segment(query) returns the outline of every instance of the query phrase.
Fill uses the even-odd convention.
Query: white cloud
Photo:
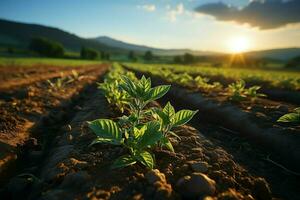
[[[138,5],[137,8],[140,9],[144,10],[148,12],[154,12],[156,10],[156,6],[153,4],[147,4],[143,5]]]
[[[168,4],[167,9],[167,19],[172,22],[175,22],[177,20],[177,16],[182,15],[184,12],[184,5],[182,3],[178,4],[173,10]]]

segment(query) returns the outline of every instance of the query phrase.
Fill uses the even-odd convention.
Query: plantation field
[[[69,59],[47,58],[14,58],[0,57],[0,67],[3,66],[9,66],[7,65],[14,66],[26,66],[28,67],[33,66],[44,65],[63,66],[79,66],[96,64],[100,64],[102,62],[98,61],[85,60]]]
[[[158,74],[162,72],[160,71],[170,70],[175,73],[185,73],[189,74],[193,76],[200,75],[210,78],[222,78],[231,80],[235,80],[242,79],[248,83],[253,83],[266,84],[271,87],[287,89],[292,90],[300,90],[300,71],[295,71],[280,69],[282,70],[266,69],[251,69],[241,68],[219,67],[221,68],[206,66],[198,65],[194,66],[184,65],[177,65],[155,64],[134,64],[130,63],[129,65],[134,68],[137,68],[144,71],[152,71]]]
[[[242,69],[227,69],[222,74],[220,69],[203,68],[205,73],[199,68],[168,65],[160,65],[104,63],[86,61],[51,59],[20,59],[12,60],[1,57],[0,80],[0,195],[4,199],[172,199],[269,199],[297,199],[299,195],[299,153],[300,131],[299,122],[285,122],[287,118],[298,119],[298,104],[288,99],[281,101],[270,95],[265,95],[265,88],[276,90],[275,79],[268,77],[268,81],[272,86],[261,84],[256,86],[244,77],[249,71]],[[260,84],[267,80],[267,71],[256,71],[260,76]],[[285,76],[298,81],[297,72],[284,72]],[[281,77],[280,72],[270,71],[272,76]],[[246,81],[235,82],[240,75]],[[296,92],[296,87],[288,92]]]

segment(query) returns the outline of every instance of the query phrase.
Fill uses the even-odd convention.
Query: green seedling
[[[260,88],[260,86],[253,86],[249,88],[246,88],[246,84],[244,80],[238,80],[238,81],[229,85],[227,89],[228,90],[229,98],[230,100],[238,102],[243,101],[249,98],[252,100],[254,100],[259,97],[266,97],[266,95],[261,93],[257,93]]]
[[[171,135],[178,136],[172,132],[172,128],[185,124],[195,115],[197,111],[183,110],[176,112],[169,102],[162,110],[147,107],[148,104],[164,96],[171,87],[168,85],[164,85],[153,87],[151,85],[151,79],[143,76],[140,80],[126,76],[121,76],[121,81],[116,81],[120,75],[117,76],[108,75],[110,80],[106,80],[105,88],[102,84],[101,89],[112,91],[113,88],[126,95],[126,104],[128,107],[128,114],[120,118],[118,122],[113,121],[109,119],[99,119],[89,122],[88,121],[89,127],[95,134],[97,138],[90,144],[107,143],[113,145],[119,145],[126,149],[128,153],[116,159],[111,168],[120,168],[129,166],[134,164],[139,163],[151,169],[155,166],[153,149],[157,147],[166,147],[170,150],[175,151],[168,137]],[[112,74],[117,72],[119,73],[123,71],[118,68]],[[114,85],[110,87],[110,84],[116,84]]]
[[[174,151],[173,147],[170,141],[169,142],[169,137],[170,135],[174,136],[180,140],[180,137],[171,130],[176,127],[181,126],[189,122],[198,111],[198,110],[194,111],[190,110],[181,110],[177,112],[175,112],[175,110],[173,106],[168,102],[163,109],[155,108],[153,109],[154,117],[159,120],[160,124],[160,129],[163,135],[160,142],[161,146],[166,146],[169,150]]]
[[[278,122],[287,122],[296,123],[300,123],[300,107],[299,107],[295,109],[294,108],[294,112],[286,114],[280,117],[277,121]]]

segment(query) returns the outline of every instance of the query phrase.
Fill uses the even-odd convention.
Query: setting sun
[[[228,43],[229,49],[232,53],[241,53],[248,50],[249,48],[249,39],[245,37],[239,36],[240,37],[235,37],[230,39]]]

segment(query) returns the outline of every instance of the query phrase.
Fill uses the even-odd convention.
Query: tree
[[[110,60],[110,54],[107,52],[102,51],[101,54],[101,59],[104,60]]]
[[[134,51],[130,51],[128,55],[128,59],[134,61],[138,60],[137,59],[137,58]]]
[[[182,63],[182,57],[180,56],[174,56],[173,60],[175,64],[176,63]]]
[[[64,50],[63,45],[57,42],[48,39],[46,38],[38,37],[32,39],[29,46],[29,49],[41,55],[51,57],[63,57],[64,55]]]
[[[99,52],[97,50],[89,48],[82,47],[81,50],[80,54],[82,59],[89,59],[94,60],[98,58],[99,56]]]
[[[195,62],[195,58],[192,54],[186,53],[185,53],[183,57],[183,62],[186,63],[191,63]]]
[[[295,57],[291,59],[286,63],[285,67],[290,68],[295,68],[300,67],[300,56],[296,56],[298,57]]]
[[[144,56],[144,60],[148,61],[153,60],[154,57],[151,51],[146,51]]]

